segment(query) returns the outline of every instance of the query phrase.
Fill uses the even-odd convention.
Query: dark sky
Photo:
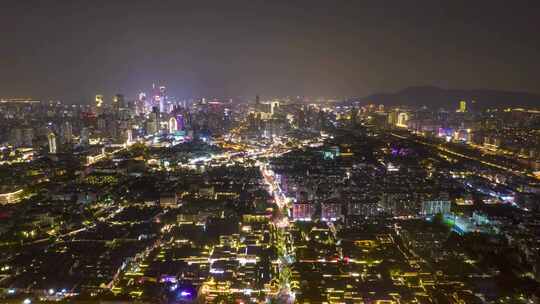
[[[435,85],[452,88],[483,88],[526,91],[540,93],[540,9],[539,1],[449,1],[378,0],[318,1],[256,1],[217,0],[213,1],[145,1],[83,0],[60,1],[2,0],[0,4],[0,97],[28,96],[45,99],[61,99],[67,102],[89,101],[98,92],[109,96],[119,91],[130,97],[155,82],[163,82],[178,97],[205,96],[279,96],[291,95],[328,96],[360,96],[377,92],[398,90],[411,85]]]

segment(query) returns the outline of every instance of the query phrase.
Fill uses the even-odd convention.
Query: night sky
[[[290,95],[329,96],[363,96],[371,93],[395,91],[412,85],[434,85],[446,88],[482,88],[523,91],[540,93],[540,13],[540,1],[359,1],[237,1],[231,0],[209,1],[96,1],[43,1],[1,0],[0,5],[0,97],[26,96],[44,99],[58,99],[76,103],[89,102],[97,92],[109,96],[117,92],[132,97],[140,90],[149,88],[153,82],[165,84],[173,95],[180,97],[217,96],[283,96]]]

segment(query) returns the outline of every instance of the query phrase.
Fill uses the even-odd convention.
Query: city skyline
[[[535,76],[540,65],[536,2],[485,1],[320,1],[204,1],[80,0],[0,1],[0,271],[0,304],[71,303],[206,304],[540,304],[540,90]]]

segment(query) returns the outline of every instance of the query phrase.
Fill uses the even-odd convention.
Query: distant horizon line
[[[434,85],[413,85],[394,90],[382,90],[362,95],[341,95],[343,96],[330,95],[271,95],[263,100],[282,99],[304,99],[316,101],[322,99],[341,101],[349,101],[353,99],[363,99],[378,95],[387,95],[398,94],[404,91],[415,89],[434,89],[444,91],[457,91],[472,92],[476,91],[480,92],[489,93],[520,94],[525,94],[540,97],[540,93],[522,90],[497,89],[489,88],[476,88],[470,89],[454,88],[450,88]],[[66,101],[66,100],[54,98],[17,97],[0,97],[0,102],[4,103],[9,102],[21,102],[25,101],[32,102],[60,102],[68,104],[84,105],[85,104],[92,104],[96,95],[105,95],[102,93],[97,93],[88,97],[88,100],[80,100],[81,102]],[[208,100],[223,99],[243,99],[247,100],[254,99],[258,96],[269,96],[262,94],[255,94],[251,95],[230,95],[218,96],[197,96],[178,98],[173,95],[170,96],[182,101],[208,99]],[[132,97],[125,98],[129,100],[136,100],[139,93],[147,93],[141,90]],[[118,93],[110,94],[111,98],[118,94],[128,96],[131,94]]]

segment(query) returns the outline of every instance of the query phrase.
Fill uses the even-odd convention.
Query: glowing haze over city
[[[480,303],[540,303],[540,91],[536,74],[540,65],[538,3],[531,1],[123,1],[16,1],[0,2],[0,278],[0,303],[326,303],[331,304]]]

